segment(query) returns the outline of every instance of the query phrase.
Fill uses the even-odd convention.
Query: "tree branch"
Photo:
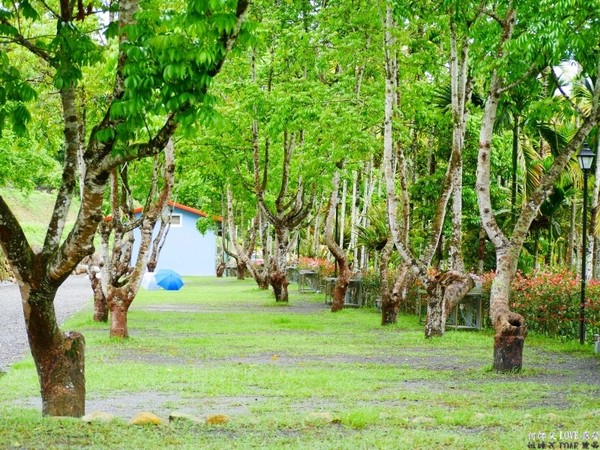
[[[16,277],[21,281],[27,283],[32,275],[34,258],[35,258],[34,252],[31,248],[20,224],[10,208],[5,202],[0,194],[0,244],[9,263]]]

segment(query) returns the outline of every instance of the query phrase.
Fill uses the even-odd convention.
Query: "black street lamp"
[[[582,262],[581,285],[580,310],[579,313],[579,336],[581,345],[585,344],[585,300],[586,281],[587,239],[587,206],[588,176],[594,160],[595,155],[586,142],[584,144],[577,158],[584,175],[583,206],[582,233]]]

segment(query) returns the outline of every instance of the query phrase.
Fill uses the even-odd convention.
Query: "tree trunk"
[[[96,322],[102,322],[106,323],[108,320],[108,308],[106,298],[103,291],[102,286],[101,280],[97,278],[94,273],[94,277],[90,276],[91,283],[94,294],[94,309],[93,320]]]
[[[516,203],[518,182],[517,177],[519,145],[519,137],[520,129],[519,116],[513,111],[513,125],[512,154],[511,177],[511,222],[513,226],[516,222],[517,212],[517,207]]]
[[[399,268],[390,294],[385,303],[382,297],[382,325],[388,325],[397,323],[397,320],[400,303],[404,300],[409,286],[415,281],[416,276],[409,265],[405,264]]]
[[[427,310],[427,316],[425,328],[425,337],[430,338],[436,336],[442,336],[445,332],[445,326],[448,314],[464,297],[474,286],[475,284],[472,278],[457,271],[450,271],[432,276],[427,286],[428,299]]]
[[[332,182],[332,189],[329,201],[324,233],[325,241],[328,248],[335,259],[337,267],[337,277],[332,296],[332,304],[331,311],[336,312],[342,310],[344,306],[345,299],[351,276],[351,272],[348,263],[347,255],[342,246],[337,244],[334,234],[335,219],[337,219],[337,207],[340,179],[340,171],[336,169]]]
[[[270,236],[268,230],[269,223],[261,209],[259,207],[258,214],[258,218],[259,234],[262,245],[262,255],[263,263],[261,267],[256,267],[253,276],[260,290],[268,290],[270,283],[270,272],[271,258],[269,248],[269,238]]]
[[[358,211],[357,204],[358,175],[357,171],[353,171],[352,176],[353,180],[352,185],[351,208],[350,233],[350,244],[348,249],[348,253],[353,255],[353,259],[356,269],[359,266],[358,261],[357,242],[358,232],[357,224],[358,226]]]
[[[153,241],[152,249],[150,253],[146,267],[148,272],[155,273],[158,262],[159,257],[163,247],[166,241],[167,236],[170,230],[171,219],[172,209],[168,215],[161,215],[159,230],[155,237]],[[170,197],[170,191],[169,194]]]
[[[238,280],[244,280],[247,267],[244,261],[241,260],[241,258],[237,260],[236,269],[237,274],[236,275]]]
[[[498,372],[505,372],[520,371],[522,367],[522,355],[524,343],[527,333],[527,327],[524,318],[519,314],[510,311],[508,304],[512,274],[512,268],[509,259],[500,257],[498,261],[497,270],[490,296],[490,316],[493,321],[495,331],[494,346],[494,370]]]
[[[63,416],[80,417],[85,414],[85,383],[84,360],[85,341],[82,334],[75,332],[62,333],[57,325],[53,301],[58,287],[53,287],[49,292],[34,291],[30,285],[24,285],[21,289],[27,331],[32,354],[36,367],[41,388],[42,406],[42,414],[46,416]]]
[[[309,200],[305,198],[304,186],[301,176],[298,180],[295,196],[289,199],[289,177],[292,158],[296,144],[296,136],[299,135],[300,145],[303,140],[303,132],[294,132],[290,135],[284,130],[284,155],[280,189],[275,204],[275,212],[266,205],[264,198],[267,186],[267,177],[269,164],[268,139],[265,143],[264,165],[262,175],[260,170],[259,139],[258,121],[253,120],[253,151],[254,185],[256,197],[262,214],[275,228],[276,242],[275,256],[270,262],[270,283],[274,290],[276,301],[281,302],[288,302],[288,282],[286,272],[290,238],[290,232],[298,227],[308,214],[314,205],[315,191],[313,187]]]
[[[100,255],[94,254],[84,259],[82,263],[87,265],[87,270],[86,270],[94,295],[94,307],[93,320],[97,322],[108,322],[108,308],[102,285],[100,265],[102,261]]]
[[[450,19],[451,37],[451,59],[450,63],[451,81],[451,97],[453,125],[452,150],[455,167],[451,174],[452,194],[452,202],[451,215],[452,231],[449,244],[450,269],[461,273],[465,272],[462,246],[462,216],[463,166],[462,157],[468,117],[468,110],[466,105],[470,98],[468,78],[469,54],[470,39],[466,36],[459,37],[454,19]]]
[[[220,262],[216,269],[216,276],[219,278],[223,277],[224,272],[226,267],[226,265],[224,262]]]
[[[286,274],[274,268],[270,275],[270,282],[274,292],[275,298],[277,302],[289,302],[288,290],[287,288],[289,284],[287,280]]]
[[[109,302],[110,310],[110,337],[124,339],[129,337],[128,332],[127,320],[128,318],[128,307],[125,303],[114,298],[110,298]]]
[[[590,243],[590,253],[592,261],[591,266],[591,276],[595,279],[598,277],[600,268],[600,250],[598,247],[600,241],[596,235],[596,231],[600,209],[600,164],[596,163],[594,177],[594,183],[592,193],[592,203],[590,211],[590,227],[591,237],[589,241]],[[596,151],[596,155],[600,155],[600,139],[598,139]]]
[[[481,227],[479,232],[478,255],[478,274],[481,275],[484,273],[485,246],[486,244],[486,235],[485,231],[483,227]]]
[[[366,163],[363,172],[364,183],[363,183],[362,208],[359,213],[359,218],[358,218],[360,226],[367,228],[370,224],[368,214],[370,210],[375,189],[375,173],[373,157],[372,155],[370,161]],[[368,253],[365,247],[361,245],[360,250],[360,258],[355,258],[354,261],[359,260],[359,262],[356,268],[362,270],[368,267]],[[356,251],[358,254],[358,249]]]
[[[343,185],[341,201],[341,206],[340,217],[335,221],[339,223],[339,232],[338,234],[339,246],[343,251],[344,247],[345,221],[346,215],[347,191],[347,182],[344,178]]]
[[[275,294],[275,298],[277,302],[289,302],[288,289],[289,283],[287,279],[286,269],[286,265],[287,250],[289,246],[289,231],[286,227],[276,226],[276,249],[275,256],[272,263],[272,267],[270,277],[270,282]]]
[[[390,276],[389,261],[394,248],[393,241],[389,235],[387,241],[381,252],[381,257],[379,263],[380,285],[380,307],[382,314],[382,325],[394,322],[387,322],[388,318],[388,314],[384,314],[384,308],[388,310],[391,303],[392,286],[390,282],[391,277]]]
[[[331,312],[338,312],[344,308],[345,300],[351,276],[351,272],[349,269],[346,258],[338,259],[338,274],[335,286],[333,290]]]
[[[244,246],[241,245],[233,238],[232,243],[236,251],[235,257],[237,262],[237,278],[243,280],[243,276],[248,269],[260,289],[268,289],[269,283],[268,271],[269,257],[266,240],[266,231],[264,221],[261,212],[260,207],[258,207],[249,236]],[[233,196],[230,184],[227,187],[227,228],[231,236],[236,236],[236,229],[234,221]],[[263,267],[260,267],[251,260],[249,255],[253,253],[255,247],[257,234],[259,234],[263,243]],[[240,278],[240,271],[242,274],[242,278]]]

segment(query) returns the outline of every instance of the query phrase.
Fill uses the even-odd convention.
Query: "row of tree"
[[[290,249],[298,244],[316,254],[324,244],[339,267],[332,310],[341,309],[353,269],[378,269],[382,282],[382,324],[394,323],[407,289],[418,279],[429,292],[426,337],[443,335],[447,311],[474,285],[468,269],[484,265],[486,240],[496,274],[491,294],[491,318],[495,328],[494,365],[498,371],[520,369],[527,328],[524,317],[509,310],[509,288],[532,224],[556,218],[562,192],[578,186],[579,176],[563,176],[574,155],[597,124],[600,89],[598,2],[581,0],[539,1],[425,1],[309,0],[265,1],[195,0],[166,8],[160,0],[122,0],[112,3],[41,2],[0,3],[0,125],[3,156],[35,160],[36,185],[54,184],[57,200],[43,247],[35,250],[9,207],[0,196],[0,243],[21,288],[28,335],[40,381],[44,415],[83,415],[85,390],[82,334],[62,332],[57,326],[53,303],[57,289],[83,258],[93,256],[96,231],[101,245],[101,275],[95,291],[109,305],[112,336],[127,337],[126,315],[152,251],[152,232],[173,189],[179,201],[223,216],[238,264],[247,266],[261,288],[272,286],[277,301],[288,301],[286,268]],[[75,227],[65,236],[65,216],[75,195],[82,199]],[[559,72],[567,60],[579,69],[577,78],[566,85]],[[141,229],[142,250],[132,265],[132,229]],[[3,183],[25,184],[17,171],[1,176]],[[134,216],[134,198],[146,206],[140,218]],[[264,265],[255,265],[251,253],[260,247]],[[574,260],[575,231],[564,257]],[[62,162],[59,178],[52,173],[56,159]]]
[[[481,272],[487,257],[487,268],[497,270],[491,296],[491,319],[495,326],[494,367],[500,371],[520,369],[527,330],[525,319],[509,309],[509,287],[524,247],[537,265],[541,230],[546,230],[547,259],[574,266],[576,250],[576,207],[570,208],[569,239],[562,252],[554,251],[556,220],[569,192],[571,205],[582,178],[574,157],[598,121],[598,32],[593,5],[576,1],[531,3],[498,2],[295,2],[254,5],[256,38],[249,51],[230,59],[215,89],[221,97],[219,126],[190,141],[179,162],[189,168],[199,159],[206,163],[183,178],[179,193],[186,196],[188,178],[201,179],[211,190],[228,194],[212,195],[214,212],[224,210],[236,257],[249,267],[261,287],[268,277],[278,300],[287,301],[284,255],[299,238],[306,243],[315,231],[339,267],[332,310],[341,309],[352,268],[364,268],[368,260],[380,270],[382,282],[382,324],[394,323],[407,288],[419,279],[429,294],[426,337],[443,334],[446,314],[474,284],[467,268]],[[340,197],[342,210],[351,209],[348,244],[334,230]],[[258,246],[263,249],[266,266],[256,267],[248,256]],[[370,236],[377,258],[362,250],[358,237]],[[275,244],[270,246],[268,233],[256,234],[267,224],[272,228]],[[239,229],[251,229],[244,247]],[[376,211],[385,218],[383,227],[377,227]],[[595,145],[598,140],[594,131],[588,140]],[[599,202],[597,181],[593,205]]]

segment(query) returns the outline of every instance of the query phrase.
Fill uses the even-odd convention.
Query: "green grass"
[[[322,304],[322,295],[299,295],[291,284],[291,305],[281,308],[268,292],[259,291],[251,281],[240,282],[233,279],[190,278],[181,292],[141,291],[129,314],[130,339],[123,341],[109,339],[106,325],[92,322],[89,309],[73,317],[64,328],[81,330],[86,338],[87,401],[114,408],[121,419],[110,424],[85,424],[78,420],[41,418],[39,408],[31,406],[40,391],[31,357],[15,365],[0,380],[0,448],[216,448],[388,448],[527,449],[528,433],[570,431],[599,431],[599,387],[569,375],[557,362],[596,360],[591,350],[530,335],[525,346],[525,369],[519,374],[496,374],[490,370],[493,336],[489,330],[477,332],[450,331],[441,339],[425,340],[417,317],[403,316],[395,326],[380,327],[378,314],[368,309],[349,309],[332,315]],[[202,418],[210,414],[228,414],[232,419],[224,425],[191,425],[175,424],[149,428],[129,425],[126,420],[141,410],[151,410],[166,418],[169,411],[182,410]],[[296,307],[307,300],[313,307]]]
[[[19,221],[31,245],[41,246],[44,241],[56,198],[55,194],[50,194],[45,192],[33,191],[23,191],[7,188],[0,188],[0,193]],[[79,200],[76,195],[73,200],[63,236],[66,236],[67,232],[73,225],[76,219],[77,209],[79,205]]]

